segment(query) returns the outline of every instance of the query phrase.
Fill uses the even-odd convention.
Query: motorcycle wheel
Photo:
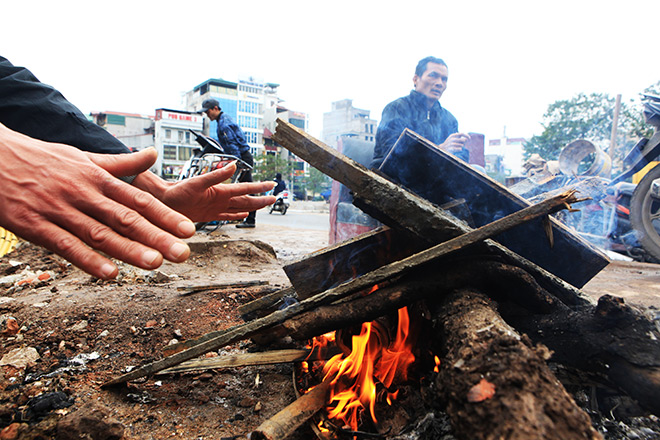
[[[651,190],[653,182],[657,179],[660,179],[660,166],[655,166],[641,179],[634,191],[631,199],[630,210],[630,221],[639,242],[644,249],[656,262],[660,262],[660,198],[654,197]]]
[[[287,206],[283,206],[283,208],[281,212],[282,215],[285,215],[287,211],[288,207]]]
[[[275,208],[274,205],[272,205],[269,211],[269,214],[272,214]]]

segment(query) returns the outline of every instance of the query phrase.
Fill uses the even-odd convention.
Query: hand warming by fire
[[[322,372],[324,382],[329,382],[329,394],[327,408],[328,417],[357,432],[363,414],[368,412],[373,422],[377,423],[375,407],[377,401],[386,401],[390,406],[398,394],[397,385],[406,380],[409,368],[416,359],[412,351],[413,343],[410,330],[410,321],[407,308],[400,308],[398,312],[398,321],[395,340],[390,340],[388,327],[377,321],[363,323],[359,334],[351,336],[352,344],[350,354],[338,354],[325,363]],[[335,332],[313,339],[313,348],[322,350],[335,343]]]

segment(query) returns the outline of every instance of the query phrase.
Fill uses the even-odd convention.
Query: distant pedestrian
[[[273,196],[277,196],[278,194],[286,189],[286,184],[283,179],[282,181],[282,177],[281,173],[276,173],[276,176],[274,180],[276,182],[276,186],[273,190]]]
[[[226,154],[234,155],[239,158],[250,166],[254,166],[254,160],[244,134],[240,127],[219,107],[219,102],[214,99],[206,99],[202,104],[202,108],[199,113],[204,113],[212,120],[217,122],[217,137]],[[237,228],[254,228],[256,225],[256,211],[251,211],[248,216],[243,222],[236,225]],[[239,178],[239,182],[253,182],[251,170],[245,170]]]

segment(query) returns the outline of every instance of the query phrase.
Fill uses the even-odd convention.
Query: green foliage
[[[305,176],[304,183],[307,193],[312,196],[312,197],[321,192],[325,189],[328,188],[331,182],[330,178],[315,168],[311,167],[309,169],[309,174]]]
[[[543,117],[543,124],[544,130],[542,134],[534,136],[524,144],[525,158],[537,153],[546,160],[556,160],[562,148],[571,142],[578,139],[587,139],[606,151],[609,150],[615,106],[615,98],[607,94],[592,93],[588,95],[581,93],[570,99],[557,101],[549,106]],[[652,128],[645,124],[642,114],[642,108],[640,99],[632,99],[626,102],[622,100],[617,127],[617,146],[615,157],[622,157],[637,141],[641,137],[649,137],[652,133]],[[660,82],[645,89],[644,93],[660,94]]]
[[[286,181],[290,180],[293,169],[293,164],[282,158],[278,155],[265,154],[255,159],[255,167],[253,171],[253,181],[269,181],[273,180],[278,172],[282,174],[284,180]]]

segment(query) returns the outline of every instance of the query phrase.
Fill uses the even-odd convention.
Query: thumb
[[[87,153],[89,158],[97,165],[104,169],[116,177],[120,177],[133,176],[141,173],[149,169],[155,162],[157,158],[157,151],[153,148],[148,148],[135,153],[119,154],[109,154]]]

